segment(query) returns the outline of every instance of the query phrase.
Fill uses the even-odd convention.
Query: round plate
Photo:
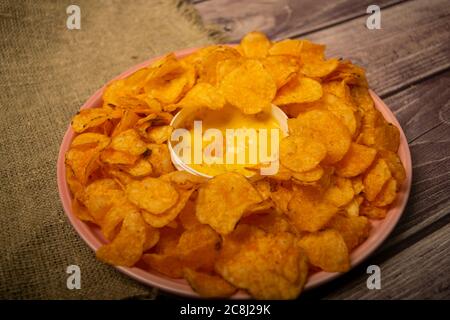
[[[401,188],[385,219],[371,222],[372,228],[368,239],[353,251],[350,256],[352,268],[360,263],[379,247],[392,231],[399,220],[405,208],[411,188],[412,168],[410,152],[405,135],[393,113],[386,105],[374,92],[370,91],[376,107],[388,121],[396,125],[400,132],[400,145],[398,154],[406,170],[406,179]],[[57,164],[57,179],[60,198],[65,212],[73,226],[84,241],[95,251],[106,242],[100,232],[99,228],[79,220],[71,211],[71,195],[66,181],[64,160],[64,156],[75,134],[69,125],[61,144]],[[179,295],[194,297],[200,297],[190,287],[184,279],[172,279],[155,271],[150,271],[137,267],[116,267],[119,271],[145,284]],[[330,273],[321,271],[310,276],[304,289],[311,289],[338,277],[341,273]],[[102,94],[106,85],[94,93],[81,108],[82,109],[102,106]],[[131,68],[118,76],[114,80],[123,78],[161,58],[161,56],[146,61]],[[180,58],[193,52],[199,48],[192,48],[175,52],[176,56]],[[239,292],[232,297],[237,299],[250,298],[245,292]]]

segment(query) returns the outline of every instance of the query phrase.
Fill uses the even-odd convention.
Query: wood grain
[[[196,2],[196,7],[206,24],[213,24],[218,26],[231,41],[238,41],[242,36],[251,31],[256,30],[266,32],[272,39],[279,39],[304,34],[349,20],[355,17],[366,15],[366,8],[374,2],[370,0],[343,0],[327,1],[307,0],[303,1],[293,0],[252,0],[243,2],[238,0],[209,0],[207,1]],[[375,3],[384,8],[403,1],[400,0],[380,0]]]

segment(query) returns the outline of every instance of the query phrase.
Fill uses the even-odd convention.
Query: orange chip
[[[334,177],[332,184],[326,191],[324,195],[324,199],[335,206],[340,207],[344,206],[350,202],[353,198],[354,192],[351,180],[344,178],[338,177]]]
[[[328,227],[333,229],[339,232],[342,236],[347,246],[349,252],[351,251],[368,238],[370,230],[370,224],[369,220],[365,217],[361,216],[350,216],[350,217],[339,214],[332,219],[328,225]]]
[[[127,153],[131,155],[136,156],[144,153],[147,149],[146,143],[141,140],[139,135],[136,130],[132,129],[124,131],[119,134],[113,138],[110,147],[114,150]]]
[[[215,268],[218,273],[226,280],[235,286],[241,288],[248,290],[253,297],[257,299],[293,299],[297,297],[301,291],[306,280],[308,270],[306,257],[301,249],[299,250],[294,236],[288,233],[282,233],[265,235],[257,232],[244,238],[238,233],[236,237],[232,235],[225,237],[222,251]]]
[[[325,202],[321,195],[313,187],[303,186],[299,186],[293,194],[288,206],[288,210],[286,213],[297,230],[302,231],[314,232],[323,228],[335,215],[338,211],[338,208],[332,204]]]
[[[304,235],[299,241],[299,246],[305,250],[311,264],[327,272],[347,272],[350,268],[350,260],[347,246],[341,234],[335,230],[331,229]]]
[[[249,58],[264,58],[268,53],[271,44],[270,40],[266,36],[266,35],[260,32],[255,32],[249,33],[243,37],[240,43],[240,47],[244,55]]]
[[[387,209],[385,208],[381,208],[373,206],[370,204],[365,202],[361,205],[361,209],[360,211],[361,215],[365,216],[371,219],[383,219],[386,217],[387,213]]]
[[[261,196],[247,180],[244,176],[230,172],[222,174],[216,176],[200,187],[197,202],[196,211],[197,217],[201,223],[209,224],[213,229],[222,234],[227,234],[231,232],[248,207],[262,201]]]
[[[140,181],[134,181],[126,186],[126,193],[128,198],[133,204],[153,214],[161,214],[173,206],[179,198],[179,195],[177,191],[171,184],[155,178],[148,177]]]
[[[391,178],[391,173],[387,164],[384,159],[378,159],[372,166],[365,175],[363,179],[364,189],[364,193],[366,200],[373,201],[380,192],[383,187],[387,181]]]
[[[402,163],[398,155],[395,153],[391,151],[387,150],[379,150],[378,152],[381,158],[383,158],[386,162],[393,176],[397,181],[398,185],[401,185],[406,178],[406,173]]]
[[[348,130],[337,117],[330,112],[325,110],[312,110],[301,114],[295,119],[289,119],[288,122],[290,133],[294,135],[306,135],[316,139],[323,143],[327,150],[327,154],[323,162],[326,164],[332,164],[341,160],[350,148],[351,140],[350,134]]]
[[[277,105],[283,105],[295,103],[300,103],[311,102],[319,100],[322,96],[322,88],[319,82],[315,80],[299,75],[294,77],[285,85],[278,91],[276,96],[273,102]]]
[[[298,40],[286,39],[285,40],[279,41],[273,44],[271,48],[269,50],[269,54],[272,55],[284,55],[296,57],[300,57],[302,52],[303,42]]]
[[[261,60],[264,67],[268,72],[271,76],[275,82],[277,89],[282,87],[292,79],[296,74],[299,69],[299,64],[298,60],[290,57],[280,56],[269,56]]]
[[[236,107],[246,114],[254,114],[264,110],[269,110],[272,101],[276,92],[276,85],[270,74],[266,71],[261,63],[255,60],[248,60],[235,69],[226,76],[220,84],[220,88],[228,102]]]
[[[103,246],[97,250],[96,255],[99,260],[115,265],[126,266],[131,267],[140,259],[143,252],[144,245],[146,238],[146,228],[145,223],[138,212],[130,212],[125,218],[119,233],[115,239],[109,244]]]
[[[206,274],[207,273],[198,272],[188,268],[185,268],[183,273],[184,277],[188,282],[194,291],[198,293],[201,296],[207,298],[222,298],[232,296],[237,290],[237,288],[233,286],[222,278],[218,276]]]
[[[122,165],[134,165],[135,162],[139,159],[139,155],[134,155],[124,152],[111,149],[106,149],[100,153],[100,160],[105,163],[115,165],[117,164]]]
[[[196,216],[195,209],[195,202],[191,200],[189,200],[186,204],[183,210],[181,210],[178,217],[180,222],[184,229],[188,230],[193,228],[201,224],[198,220]]]
[[[175,170],[171,159],[169,150],[167,144],[148,144],[147,147],[150,153],[148,159],[152,166],[154,174],[158,176],[169,173]]]
[[[361,145],[356,143],[352,143],[349,150],[341,161],[336,164],[336,173],[343,177],[354,177],[359,175],[367,170],[373,162],[377,153],[375,149]]]
[[[116,237],[120,230],[121,225],[126,216],[132,213],[136,213],[138,212],[137,208],[128,202],[123,202],[112,206],[104,216],[100,223],[102,233],[107,240],[112,241]]]
[[[103,108],[90,108],[86,109],[80,110],[78,114],[74,116],[74,117],[71,123],[72,127],[75,132],[80,133],[90,128],[98,126],[102,124],[109,119],[113,118],[113,115],[110,110]]]
[[[227,46],[214,46],[212,47],[208,47],[204,49],[204,56],[199,59],[199,78],[198,82],[206,82],[215,85],[218,83],[217,78],[217,67],[220,61],[231,59],[237,59],[241,57],[238,51],[234,48]]]
[[[280,143],[280,160],[282,165],[295,172],[305,172],[314,169],[325,157],[327,153],[327,150],[323,144],[314,139],[308,137],[294,136],[289,136],[282,139]]]
[[[209,108],[215,110],[223,108],[225,104],[225,99],[221,93],[217,88],[212,85],[208,83],[198,83],[191,89],[177,105],[177,106],[185,108]]]
[[[385,184],[374,200],[373,199],[372,204],[378,207],[382,207],[386,206],[390,204],[395,200],[397,193],[397,183],[396,179],[392,178],[385,183]]]
[[[325,171],[322,166],[318,166],[308,171],[302,172],[293,172],[292,174],[292,178],[294,182],[306,183],[310,183],[315,182],[319,180],[324,176],[325,172]]]

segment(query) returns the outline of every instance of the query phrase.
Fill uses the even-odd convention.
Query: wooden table
[[[192,0],[205,23],[214,24],[235,42],[248,32],[256,29],[265,32],[274,40],[285,38],[305,38],[327,45],[327,54],[350,59],[366,68],[370,85],[393,110],[407,136],[413,158],[413,183],[408,205],[401,220],[387,241],[367,261],[338,279],[317,289],[304,293],[301,298],[350,299],[450,299],[450,89],[450,4],[448,0],[415,1],[383,0],[336,0],[332,1],[310,0],[206,0]],[[382,290],[368,290],[366,269],[371,263],[381,267]],[[366,27],[367,7],[375,3],[381,7],[381,30],[370,30]]]

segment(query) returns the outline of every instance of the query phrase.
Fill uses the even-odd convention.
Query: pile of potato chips
[[[385,120],[372,101],[363,69],[347,61],[324,58],[324,46],[304,40],[285,40],[273,43],[262,33],[252,32],[244,37],[237,47],[218,45],[203,48],[179,60],[173,53],[124,79],[113,82],[104,90],[102,107],[82,110],[72,119],[72,128],[77,134],[66,154],[66,177],[73,196],[73,212],[82,220],[97,225],[108,242],[95,253],[99,259],[110,264],[124,266],[144,266],[172,278],[185,278],[195,291],[205,297],[227,297],[242,289],[259,299],[294,299],[300,294],[309,274],[317,271],[344,272],[350,269],[349,253],[369,237],[371,226],[369,219],[383,219],[405,178],[405,171],[398,156],[399,130]],[[246,177],[231,172],[207,179],[176,170],[172,164],[167,144],[172,131],[169,124],[175,113],[182,108],[210,108],[216,110],[233,106],[247,114],[255,114],[270,107],[273,102],[288,114],[289,135],[280,142],[280,171],[275,175]]]

